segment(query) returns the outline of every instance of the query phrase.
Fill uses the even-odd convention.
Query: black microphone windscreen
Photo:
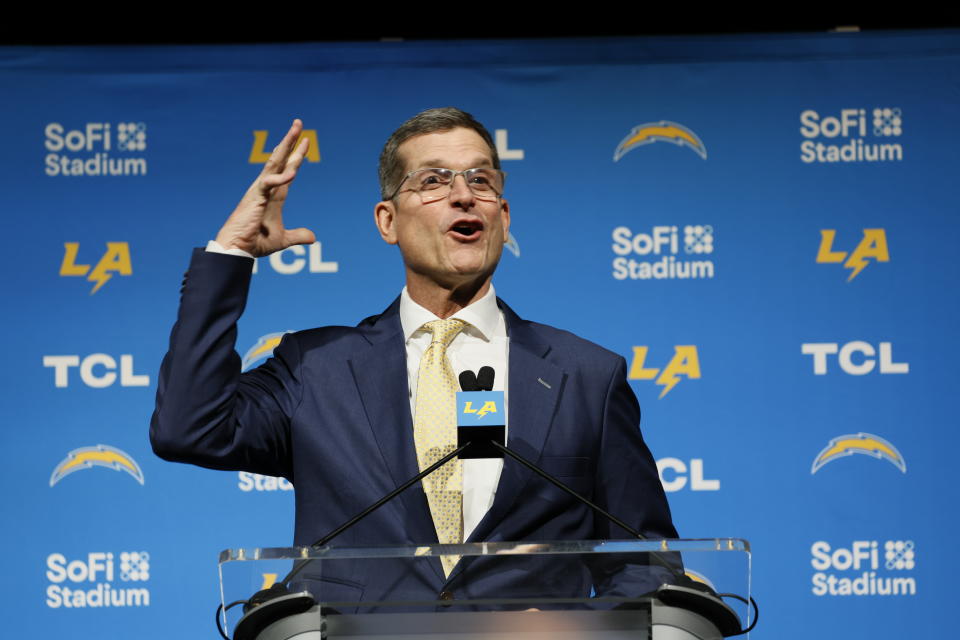
[[[477,384],[480,391],[491,391],[493,388],[495,373],[493,368],[489,366],[480,367],[477,377]]]
[[[462,391],[470,392],[479,390],[477,377],[472,370],[465,370],[459,374],[459,382]]]

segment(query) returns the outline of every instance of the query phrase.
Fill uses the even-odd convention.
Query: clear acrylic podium
[[[227,634],[235,640],[315,640],[341,638],[356,640],[411,640],[415,638],[470,640],[541,640],[594,639],[713,640],[724,636],[712,619],[710,607],[689,606],[683,588],[673,587],[671,592],[653,591],[662,582],[673,582],[679,572],[719,593],[750,598],[750,543],[740,539],[646,541],[510,542],[409,546],[233,549],[221,552],[219,566],[223,605],[248,600],[256,593],[284,579],[296,565],[298,572],[290,581],[289,594],[245,613],[235,606],[220,617]],[[745,628],[751,620],[748,606],[732,598],[723,599]],[[439,559],[443,554],[460,556],[458,567],[445,582]]]

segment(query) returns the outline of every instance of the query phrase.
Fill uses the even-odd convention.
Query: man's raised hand
[[[216,241],[225,249],[239,248],[257,257],[265,256],[297,244],[312,244],[315,240],[315,234],[307,228],[284,229],[282,217],[282,209],[290,184],[296,176],[310,143],[306,137],[294,148],[302,129],[302,120],[295,119],[290,129],[282,140],[274,149],[260,174],[247,191],[216,237]]]

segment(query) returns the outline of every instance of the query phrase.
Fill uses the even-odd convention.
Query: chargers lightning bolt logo
[[[505,244],[505,248],[510,251],[514,255],[519,258],[520,256],[520,248],[518,243],[512,232],[508,234],[508,239]]]
[[[267,358],[272,355],[273,351],[279,344],[285,334],[293,332],[288,330],[284,332],[272,333],[260,337],[255,344],[245,354],[242,360],[242,371],[246,371],[259,361]]]
[[[620,142],[615,151],[613,158],[614,163],[632,150],[640,146],[661,142],[669,142],[676,145],[689,148],[706,161],[707,151],[704,144],[693,131],[677,123],[664,120],[658,122],[642,124],[633,128],[629,134]]]
[[[854,434],[845,434],[832,439],[824,449],[818,454],[812,465],[811,474],[815,474],[818,470],[830,462],[837,459],[855,454],[860,454],[886,460],[899,469],[902,473],[906,473],[906,466],[904,458],[900,453],[890,442],[876,435],[862,432]]]
[[[119,471],[124,471],[133,477],[139,484],[144,485],[144,476],[139,466],[130,455],[119,449],[105,445],[99,444],[95,446],[77,448],[69,452],[64,460],[57,464],[50,478],[49,484],[52,487],[69,474],[96,466],[109,468]]]

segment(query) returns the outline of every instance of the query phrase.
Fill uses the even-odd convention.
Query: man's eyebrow
[[[492,168],[493,166],[492,160],[486,156],[476,156],[468,168]],[[434,158],[421,162],[414,170],[426,168],[447,168],[444,166],[446,161]]]

